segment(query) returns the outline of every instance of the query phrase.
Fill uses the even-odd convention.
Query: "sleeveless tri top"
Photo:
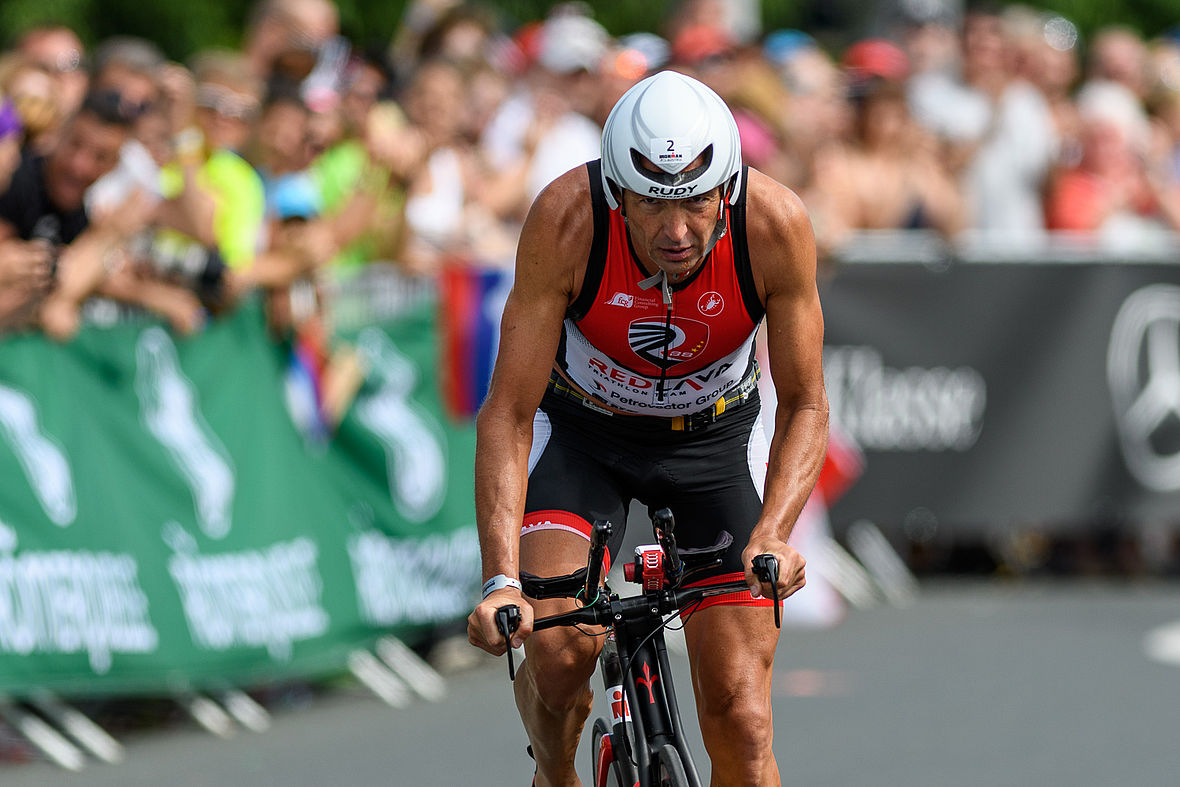
[[[718,399],[757,377],[753,338],[765,313],[754,284],[746,236],[746,192],[744,188],[737,203],[725,207],[728,232],[718,240],[701,266],[687,280],[671,285],[671,304],[666,304],[660,287],[645,289],[639,285],[648,277],[635,256],[620,209],[611,211],[603,194],[599,160],[587,163],[594,215],[594,238],[581,291],[567,312],[557,358],[558,367],[573,383],[595,399],[629,414],[668,416],[687,415],[710,408]]]

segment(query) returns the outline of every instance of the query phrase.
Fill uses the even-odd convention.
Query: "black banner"
[[[971,263],[934,266],[918,264],[847,264],[820,285],[826,321],[824,364],[833,424],[859,445],[866,455],[865,473],[832,509],[833,524],[840,529],[863,517],[895,533],[937,525],[976,533],[1030,522],[1048,529],[1081,529],[1112,521],[1173,524],[1180,520],[1180,266],[1142,263]]]

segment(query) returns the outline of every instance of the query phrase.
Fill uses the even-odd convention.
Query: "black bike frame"
[[[652,754],[665,744],[671,742],[680,754],[693,787],[701,787],[684,734],[663,633],[665,626],[664,616],[678,612],[704,598],[749,589],[743,580],[710,586],[649,592],[641,596],[622,598],[612,595],[586,607],[535,620],[534,631],[566,625],[582,624],[607,626],[614,632],[620,673],[618,677],[628,702],[634,729],[626,740],[626,747],[616,753],[616,757],[628,756],[633,758],[640,787],[651,787]]]

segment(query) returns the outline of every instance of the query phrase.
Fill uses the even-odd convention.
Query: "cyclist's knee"
[[[772,712],[768,699],[756,692],[727,690],[716,688],[698,698],[702,730],[707,738],[715,738],[729,750],[742,753],[742,758],[750,761],[752,766],[769,756],[772,748],[773,734]]]
[[[526,642],[526,655],[536,692],[543,703],[549,707],[570,706],[591,696],[589,689],[589,681],[594,671],[599,648],[598,639],[564,631],[552,630],[535,633]]]

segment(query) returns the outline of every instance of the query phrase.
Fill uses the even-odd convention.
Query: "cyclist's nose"
[[[683,210],[674,207],[668,209],[662,217],[661,230],[666,239],[676,244],[680,244],[686,241],[690,235],[689,227],[686,214]]]

